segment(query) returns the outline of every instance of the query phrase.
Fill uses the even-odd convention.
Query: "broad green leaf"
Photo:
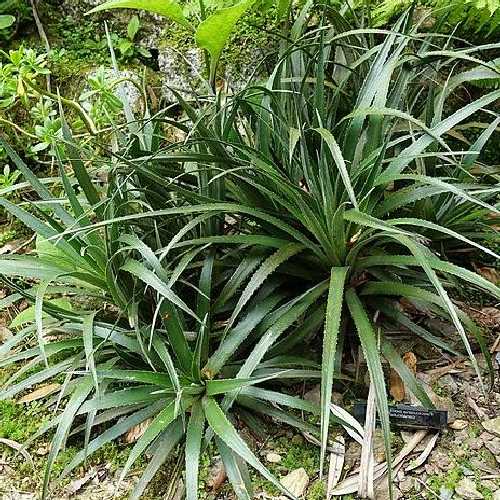
[[[139,31],[140,25],[139,17],[135,14],[130,20],[127,26],[127,35],[130,41],[133,41],[138,31]]]
[[[217,65],[222,51],[234,29],[237,22],[250,7],[254,4],[256,0],[244,0],[230,7],[218,9],[199,24],[195,34],[195,38],[196,42],[199,47],[208,51],[210,55],[210,71],[211,79],[213,82]]]
[[[291,0],[278,0],[277,11],[277,15],[279,19],[283,19],[288,13],[292,2]]]
[[[35,321],[35,306],[33,305],[25,309],[18,314],[14,318],[10,324],[9,327],[13,329],[21,326]],[[73,308],[70,300],[66,298],[57,298],[55,299],[50,299],[45,301],[46,303],[55,305],[60,308],[72,312]],[[42,318],[47,318],[51,316],[43,311]]]
[[[10,15],[0,15],[0,30],[8,28],[10,26],[15,23],[16,18],[14,16]]]
[[[164,16],[190,29],[191,25],[184,15],[183,10],[180,4],[174,0],[110,0],[90,10],[87,14],[89,14],[105,10],[120,8],[144,10]]]

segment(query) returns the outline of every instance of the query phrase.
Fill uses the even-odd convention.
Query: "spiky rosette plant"
[[[337,14],[331,17],[335,24],[308,28],[309,2],[300,13],[268,82],[251,85],[232,97],[219,93],[213,102],[194,107],[179,96],[187,120],[175,122],[163,112],[139,126],[131,120],[129,139],[110,152],[105,197],[99,192],[96,173],[88,170],[67,129],[58,151],[63,198],[39,181],[6,145],[8,152],[39,197],[28,210],[0,199],[0,204],[42,236],[37,256],[1,257],[0,272],[6,277],[28,280],[7,303],[23,295],[35,304],[35,324],[25,327],[1,348],[4,364],[27,360],[20,373],[38,365],[42,369],[22,381],[12,381],[2,394],[9,398],[37,383],[63,373],[67,376],[59,394],[65,410],[39,432],[56,428],[45,480],[46,494],[53,462],[70,432],[84,432],[84,447],[64,473],[70,473],[87,455],[142,421],[153,419],[132,449],[123,476],[146,450],[153,456],[133,495],[138,496],[178,442],[184,444],[188,498],[196,498],[199,452],[214,440],[239,498],[251,497],[244,460],[279,486],[242,440],[231,420],[242,406],[320,436],[322,464],[332,417],[359,440],[362,430],[348,414],[330,405],[333,379],[342,375],[344,346],[360,343],[365,357],[390,458],[387,400],[381,356],[385,357],[424,405],[433,404],[400,358],[388,332],[395,323],[438,348],[454,352],[456,348],[418,323],[398,304],[401,298],[422,314],[433,314],[452,324],[477,369],[469,339],[474,336],[488,359],[480,331],[449,295],[457,278],[498,298],[498,288],[475,273],[443,258],[451,241],[498,256],[483,244],[486,225],[470,229],[471,208],[478,217],[497,212],[495,177],[477,176],[478,155],[499,124],[493,106],[500,97],[500,91],[488,92],[453,112],[452,86],[493,77],[495,66],[478,58],[495,45],[454,51],[440,35],[420,35],[408,12],[391,31],[353,29]],[[492,119],[475,143],[460,150],[451,147],[457,127],[480,112]],[[285,380],[321,378],[321,406],[312,405],[285,391]],[[67,311],[45,298],[59,292],[97,297],[106,307]],[[161,127],[168,122],[187,134],[185,141],[161,147]],[[305,423],[286,407],[320,415],[320,430]],[[475,67],[457,74],[456,62]],[[436,218],[444,199],[447,210]],[[425,202],[435,210],[422,210]]]
[[[215,220],[223,213],[232,215],[224,233],[183,241],[229,249],[238,244],[241,262],[237,270],[242,288],[225,329],[229,331],[261,288],[274,280],[285,283],[300,296],[313,285],[329,281],[328,289],[318,295],[312,307],[323,323],[321,418],[322,464],[328,440],[329,410],[334,371],[341,370],[344,344],[354,335],[361,345],[374,389],[388,456],[390,456],[387,400],[381,356],[387,359],[424,405],[433,404],[398,355],[385,327],[397,325],[442,350],[457,351],[438,334],[418,325],[398,303],[403,298],[422,315],[433,314],[452,324],[480,377],[470,342],[474,338],[492,368],[480,331],[449,293],[462,281],[499,299],[500,291],[493,283],[445,258],[455,243],[499,257],[482,242],[499,237],[488,216],[499,212],[496,176],[478,175],[480,152],[497,130],[499,119],[494,109],[500,98],[500,91],[487,92],[454,111],[453,91],[462,86],[498,75],[496,64],[478,57],[498,48],[498,44],[455,50],[448,47],[448,40],[437,34],[420,35],[409,11],[391,30],[350,30],[340,16],[334,17],[336,25],[307,30],[308,3],[291,29],[292,44],[284,48],[280,59],[267,82],[244,89],[241,93],[214,102],[200,111],[180,100],[192,125],[186,142],[163,152],[160,163],[186,155],[186,161],[177,163],[178,177],[167,181],[171,193],[196,193],[200,204],[191,208]],[[462,130],[481,113],[491,119],[477,139],[456,149],[457,125]],[[292,335],[274,339],[274,353],[288,354],[301,349],[303,340]],[[132,163],[128,168],[142,179],[157,179],[162,167],[152,161],[147,169]],[[250,249],[270,255],[256,260]],[[458,72],[457,64],[472,66]],[[165,210],[155,214],[169,216]]]
[[[153,195],[146,183],[140,191],[122,167],[143,154],[134,147],[137,136],[125,147],[129,160],[109,165],[105,192],[94,170],[86,168],[82,149],[77,146],[64,123],[64,142],[56,146],[60,177],[42,183],[6,142],[2,144],[26,180],[15,188],[31,187],[37,199],[22,207],[0,198],[0,204],[37,234],[37,246],[32,254],[0,258],[0,275],[14,293],[0,302],[2,310],[23,298],[33,304],[33,322],[25,316],[13,322],[21,328],[0,347],[0,368],[16,364],[18,368],[0,392],[0,399],[11,399],[43,382],[59,379],[59,389],[46,398],[46,404],[60,410],[25,445],[48,433],[53,433],[43,485],[43,498],[49,496],[51,475],[56,458],[70,436],[81,435],[84,445],[62,472],[62,478],[73,472],[87,457],[140,424],[146,429],[134,445],[120,476],[122,480],[140,456],[150,452],[151,458],[130,496],[139,499],[158,468],[162,466],[181,443],[184,456],[187,498],[197,498],[200,453],[211,443],[215,444],[238,498],[252,498],[247,463],[286,494],[293,497],[259,460],[239,434],[233,420],[241,414],[282,422],[319,437],[319,427],[298,417],[300,411],[319,416],[319,407],[281,389],[294,381],[320,378],[318,361],[308,356],[277,356],[270,349],[282,332],[313,333],[320,323],[308,324],[306,314],[328,287],[327,281],[313,285],[298,297],[281,284],[263,287],[247,306],[244,315],[227,327],[236,294],[246,271],[235,266],[235,256],[197,243],[185,245],[184,236],[213,236],[214,224],[197,227],[209,218],[202,208],[185,204],[190,198],[169,197],[165,210],[157,216],[147,198]],[[362,428],[348,413],[332,405],[333,419],[361,440]],[[141,145],[153,144],[153,130],[139,132]],[[252,252],[257,263],[266,257],[266,253]],[[71,298],[69,307],[56,298],[62,296]]]

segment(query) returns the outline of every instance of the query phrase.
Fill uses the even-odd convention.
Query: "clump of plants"
[[[126,81],[142,91],[139,82],[127,76],[115,77],[112,70],[107,70],[102,66],[88,74],[83,89],[76,99],[68,99],[53,91],[46,82],[52,74],[50,67],[54,54],[41,53],[23,46],[6,52],[0,50],[0,123],[9,134],[13,142],[22,144],[26,155],[45,162],[54,156],[54,146],[62,137],[62,124],[58,109],[60,105],[64,108],[74,131],[81,137],[93,135],[111,126],[118,126],[122,120],[123,104],[117,96],[117,88]]]
[[[292,25],[267,82],[252,84],[233,96],[220,91],[190,101],[177,96],[186,119],[173,119],[168,110],[136,119],[127,101],[123,102],[127,128],[114,128],[110,151],[96,159],[92,144],[77,143],[63,113],[59,114],[61,138],[52,145],[63,194],[37,178],[5,140],[2,145],[34,193],[29,208],[0,198],[0,206],[37,233],[39,241],[33,255],[0,257],[0,274],[15,294],[1,302],[4,308],[22,297],[33,304],[34,321],[21,325],[15,335],[0,346],[0,365],[24,364],[0,395],[7,400],[57,376],[63,379],[57,396],[61,409],[32,439],[54,430],[42,492],[47,497],[54,463],[70,432],[81,432],[84,444],[61,474],[69,475],[90,455],[144,421],[147,428],[133,446],[121,474],[122,479],[141,456],[152,456],[130,497],[139,498],[159,468],[179,445],[184,455],[187,499],[197,498],[200,457],[211,443],[216,447],[238,499],[253,497],[248,464],[285,494],[293,497],[260,461],[237,431],[248,416],[281,422],[318,437],[321,475],[332,424],[341,427],[361,443],[364,429],[347,411],[330,403],[334,381],[351,381],[342,370],[352,351],[347,346],[360,345],[365,358],[384,435],[390,476],[390,434],[382,356],[425,406],[433,404],[400,357],[389,332],[402,328],[443,351],[458,352],[438,332],[422,327],[413,316],[432,314],[452,324],[480,377],[471,342],[475,342],[492,368],[481,331],[449,295],[463,281],[499,299],[500,289],[470,269],[455,264],[450,248],[476,249],[498,258],[483,242],[485,235],[496,234],[489,214],[498,213],[496,176],[481,159],[481,151],[495,134],[500,121],[493,108],[500,98],[500,90],[487,91],[456,111],[447,106],[455,88],[498,75],[497,67],[486,57],[489,47],[452,49],[441,35],[421,35],[408,10],[390,31],[355,29],[337,12],[312,26],[311,2],[305,5]],[[473,120],[480,111],[491,118],[474,143],[452,148],[455,127]],[[321,381],[321,405],[305,401],[292,391],[294,381]],[[186,139],[172,144],[163,140],[164,126],[175,127]],[[116,0],[106,6],[133,7],[138,3]],[[74,304],[67,309],[52,299],[64,296]],[[296,410],[319,418],[319,425],[302,418]],[[219,10],[202,22],[221,20]],[[210,51],[213,76],[218,53]],[[472,65],[457,72],[457,63]],[[26,367],[38,369],[24,377]]]

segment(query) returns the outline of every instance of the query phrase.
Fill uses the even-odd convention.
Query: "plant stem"
[[[19,126],[15,123],[1,117],[0,118],[0,123],[3,123],[12,127],[18,131],[19,132],[26,136],[36,140],[40,140],[39,139],[36,135],[32,134]]]
[[[25,82],[35,91],[42,95],[49,97],[55,101],[59,101],[69,107],[70,107],[76,111],[82,119],[87,129],[91,135],[95,136],[98,132],[91,118],[82,107],[76,102],[55,94],[42,89],[31,82],[27,81]]]

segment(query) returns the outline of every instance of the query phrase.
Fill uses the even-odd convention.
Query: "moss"
[[[35,433],[42,424],[49,419],[40,405],[35,403],[29,405],[17,404],[12,401],[0,401],[0,437],[10,439],[19,442],[24,442]]]
[[[281,455],[282,459],[278,464],[265,464],[275,477],[281,477],[298,468],[304,468],[310,479],[317,475],[319,468],[319,451],[316,446],[306,441],[299,444],[297,443],[291,444],[291,438],[284,436],[271,441],[267,446],[272,446],[273,451]],[[263,491],[267,494],[275,496],[280,494],[279,490],[272,484],[264,479],[257,473],[252,473],[252,481],[255,492]]]
[[[286,454],[280,463],[280,465],[290,471],[302,467],[305,469],[309,477],[314,476],[317,472],[319,468],[319,455],[317,447],[306,441],[300,445],[290,446],[290,441],[287,437],[278,439],[278,445],[280,450],[286,450]]]
[[[475,438],[479,436],[482,432],[483,430],[480,424],[476,422],[471,422],[469,426],[468,427],[468,434],[471,438]]]
[[[307,500],[321,500],[325,498],[326,490],[325,481],[317,480],[311,484],[308,489],[306,497]]]
[[[210,474],[211,460],[210,458],[211,454],[210,452],[206,452],[201,454],[200,458],[199,467],[198,497],[198,498],[202,499],[207,498],[208,489],[207,487],[207,483]]]
[[[442,489],[454,491],[456,485],[464,476],[462,466],[456,465],[450,470],[446,474],[438,475],[433,475],[428,478],[427,484],[431,490],[439,496]]]

